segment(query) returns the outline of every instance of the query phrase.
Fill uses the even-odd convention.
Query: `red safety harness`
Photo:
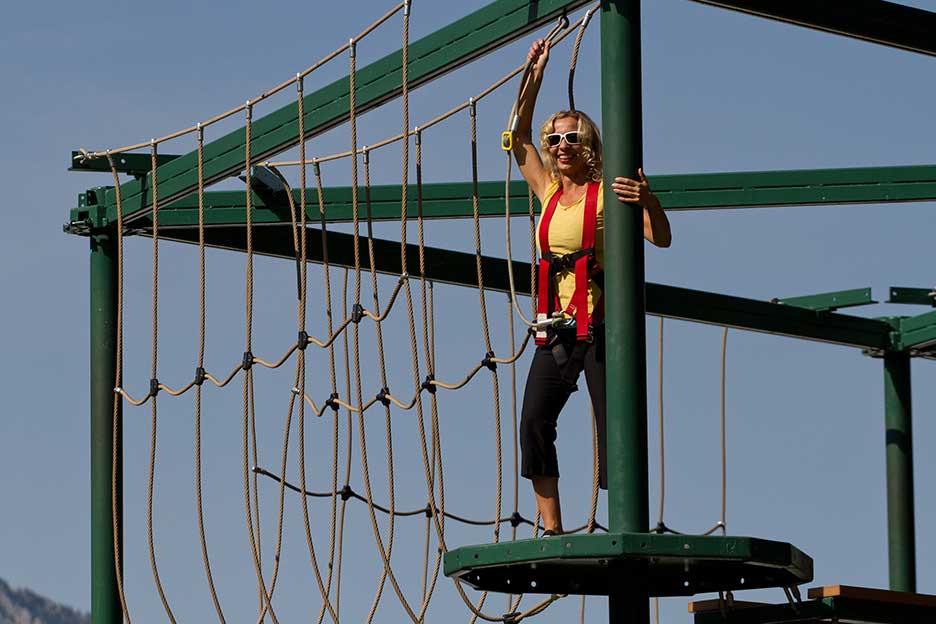
[[[590,327],[601,322],[603,315],[603,293],[595,304],[592,314],[588,313],[589,281],[594,282],[601,287],[603,274],[595,255],[595,240],[597,225],[597,206],[600,183],[590,182],[586,191],[581,250],[570,254],[559,255],[551,254],[549,244],[549,227],[562,193],[561,185],[550,199],[543,214],[539,230],[541,257],[538,268],[538,298],[537,321],[548,320],[560,306],[554,278],[558,273],[575,268],[575,288],[569,304],[564,311],[576,321],[576,341],[590,340]],[[535,342],[539,345],[547,344],[546,331],[538,331]]]

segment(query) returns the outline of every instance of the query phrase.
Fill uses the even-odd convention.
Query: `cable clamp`
[[[248,371],[251,369],[254,362],[254,358],[251,351],[245,351],[243,355],[242,364],[242,368],[244,371]]]
[[[426,518],[432,518],[433,514],[431,502],[429,502],[423,510]]]
[[[408,272],[403,272],[400,276],[398,282],[402,283],[408,280],[409,276]]]
[[[149,392],[150,396],[155,397],[159,392],[160,388],[160,384],[157,378],[152,378],[150,381],[150,388]]]
[[[519,616],[522,615],[518,612],[514,611],[509,613],[505,613],[503,616],[503,624],[517,624]]]
[[[119,395],[120,394],[124,391],[123,390],[120,386],[118,386],[113,389],[114,393]]]
[[[367,145],[363,145],[361,149],[362,159],[363,157],[363,164],[368,166],[369,162],[369,150]]]
[[[404,3],[404,16],[409,16],[410,10],[411,0],[405,0]]]
[[[303,330],[298,332],[297,344],[298,350],[305,350],[309,343],[309,337],[308,333]]]
[[[385,406],[389,408],[390,402],[391,403],[388,397],[389,395],[389,388],[385,386],[380,389],[380,390],[376,396],[376,399]]]
[[[326,401],[325,404],[326,407],[330,407],[336,414],[339,410],[339,406],[337,402],[339,396],[337,392],[333,392]]]
[[[353,496],[353,491],[349,485],[345,484],[339,492],[340,498],[341,496],[342,501],[346,501]]]
[[[291,392],[295,395],[299,395],[300,393],[300,389],[297,387],[295,386],[291,388]]]
[[[203,384],[206,378],[206,372],[204,368],[200,366],[196,368],[194,382],[195,385],[200,386]]]
[[[351,321],[356,324],[360,322],[364,316],[364,310],[363,306],[359,303],[355,303],[352,307]]]
[[[421,144],[421,130],[419,126],[415,126],[413,132],[415,145],[417,145],[417,146]]]
[[[510,517],[510,523],[513,528],[516,528],[522,523],[523,519],[519,512],[515,511]]]
[[[435,379],[433,374],[428,374],[424,380],[421,385],[421,389],[427,391],[431,394],[435,394],[437,389],[436,385],[433,383]]]
[[[355,56],[356,47],[356,43],[354,38],[350,38],[352,39],[349,39],[349,52],[350,58],[354,58]]]
[[[513,134],[514,134],[512,130],[507,130],[502,133],[501,138],[501,150],[508,152],[512,151],[513,147]]]
[[[301,72],[297,72],[296,75],[297,92],[301,94],[303,93],[304,85],[303,86],[304,81]]]
[[[469,97],[469,113],[472,118],[476,115],[476,102],[474,97],[472,96],[473,97]]]
[[[488,351],[485,356],[481,363],[485,367],[492,371],[496,371],[498,365],[493,361],[494,355],[494,351]]]

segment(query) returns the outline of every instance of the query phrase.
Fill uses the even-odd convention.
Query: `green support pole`
[[[117,340],[117,246],[112,230],[95,232],[91,237],[90,270],[90,345],[91,457],[91,615],[93,624],[120,624],[122,617],[114,561],[114,537],[112,517],[112,458],[114,434],[113,425],[113,411]],[[120,515],[122,506],[122,465],[118,463],[116,473],[117,483],[117,510]],[[116,440],[118,449],[122,448],[122,433],[118,427]],[[122,455],[118,452],[118,462]]]
[[[649,531],[646,399],[644,251],[642,211],[632,206],[621,206],[611,188],[612,178],[619,176],[635,178],[642,159],[640,0],[604,0],[601,13],[602,119],[604,143],[605,267],[607,413],[608,510],[610,532],[645,532]],[[609,621],[617,623],[649,624],[649,603],[647,589],[623,579],[609,597]]]
[[[913,477],[912,417],[910,356],[906,353],[892,352],[884,356],[885,382],[887,494],[889,573],[890,590],[916,592],[914,496]]]

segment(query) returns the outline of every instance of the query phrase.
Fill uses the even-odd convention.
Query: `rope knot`
[[[203,385],[206,378],[206,372],[204,368],[200,366],[196,368],[194,381],[195,385],[199,386]]]
[[[389,392],[389,388],[385,386],[381,388],[381,389],[376,396],[376,399],[386,407],[390,406]]]
[[[524,520],[520,513],[515,510],[511,515],[509,519],[510,524],[513,528],[517,528]]]
[[[298,332],[297,344],[298,350],[305,350],[309,343],[309,335],[306,331],[302,330]]]

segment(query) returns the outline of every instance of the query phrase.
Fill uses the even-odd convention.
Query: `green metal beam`
[[[726,295],[651,283],[646,283],[646,309],[649,314],[690,321],[711,324],[879,351],[894,349],[892,338],[893,327],[885,321],[811,310]],[[427,280],[476,288],[475,254],[426,247]],[[253,242],[255,253],[293,260],[292,235],[287,225],[271,225],[254,228]],[[221,226],[205,229],[206,243],[212,247],[242,251],[246,236],[244,228],[235,226]],[[327,238],[329,262],[336,266],[353,267],[353,235],[328,231]],[[378,273],[395,276],[400,274],[399,242],[374,239]],[[505,259],[483,256],[482,261],[486,289],[496,292],[510,292]],[[530,264],[514,260],[515,287],[518,295],[530,296]],[[307,257],[310,262],[322,262],[323,254],[320,232],[311,228],[307,237]],[[198,234],[195,228],[164,230],[160,239],[197,244]],[[418,245],[407,246],[408,266],[418,266]],[[360,237],[362,267],[369,269],[365,237]]]
[[[732,208],[925,201],[936,201],[936,165],[674,175],[658,175],[650,178],[653,187],[668,211]],[[424,216],[429,219],[471,217],[471,184],[467,182],[423,184]],[[245,193],[240,191],[213,191],[206,193],[206,223],[210,225],[244,224]],[[371,186],[373,218],[378,220],[399,219],[400,185]],[[197,197],[189,196],[161,208],[161,226],[189,226],[197,223]],[[351,221],[351,187],[326,187],[324,194],[328,222]],[[500,216],[504,214],[504,181],[491,181],[478,184],[481,216]],[[267,206],[260,197],[254,195],[254,223],[276,223],[290,220],[285,206]],[[520,180],[510,184],[510,210],[512,215],[528,215],[527,185]],[[87,192],[79,195],[79,206],[72,210],[71,221],[80,220],[88,207]],[[150,217],[145,213],[131,223],[144,228]],[[309,208],[309,218],[318,218],[317,207],[313,201]],[[103,190],[95,193],[98,205],[105,201]],[[410,202],[415,202],[416,191],[414,186],[409,191]],[[307,196],[315,198],[315,189],[307,189]],[[293,193],[298,203],[299,193],[297,188]]]
[[[911,382],[910,356],[906,353],[886,353],[884,357],[886,473],[887,477],[887,516],[890,589],[895,591],[916,592],[914,489]]]
[[[504,45],[556,19],[565,11],[571,11],[587,4],[589,0],[498,0],[409,45],[409,89],[415,89]],[[356,74],[356,102],[359,115],[398,97],[402,89],[402,53],[397,51],[359,70]],[[261,162],[299,143],[297,103],[292,103],[252,122],[252,162]],[[344,123],[349,115],[349,80],[345,77],[304,97],[305,134],[308,139]],[[204,145],[204,178],[208,185],[245,170],[245,131],[239,129]],[[168,204],[193,192],[197,188],[195,152],[191,152],[160,167],[157,171],[160,201]],[[128,182],[121,186],[125,217],[147,210],[151,203],[151,179]],[[105,198],[109,219],[115,219],[115,195],[112,190]]]
[[[927,349],[933,349],[936,344],[936,311],[935,311],[908,318],[899,319],[900,337],[900,348],[909,351],[919,351]]]
[[[889,290],[889,297],[887,303],[923,305],[932,307],[936,307],[936,289],[932,288],[921,288],[891,287]]]
[[[603,296],[605,301],[605,335],[607,498],[609,532],[649,533],[649,493],[646,388],[645,286],[644,263],[643,210],[606,210],[604,228],[605,252]],[[604,0],[601,12],[601,91],[602,135],[617,138],[604,146],[604,171],[635,173],[643,163],[641,51],[641,0]],[[643,566],[633,579],[616,570],[608,570],[612,589],[608,595],[608,622],[615,623],[650,624],[648,574],[641,573],[648,562]],[[604,205],[611,206],[617,199],[607,178],[603,187]]]
[[[936,41],[931,34],[936,31],[936,13],[881,0],[763,0],[694,0],[700,3],[738,11],[757,16],[767,18],[928,55],[936,55]]]
[[[871,287],[838,291],[804,296],[773,299],[772,303],[794,306],[820,312],[830,312],[841,308],[865,305],[876,303],[871,299]]]
[[[114,383],[116,379],[117,329],[117,242],[113,231],[97,229],[90,239],[90,452],[91,478],[91,616],[94,623],[115,624],[123,621],[115,564],[115,544],[118,553],[122,557],[121,529],[122,523],[122,414],[119,402],[116,424],[114,418]],[[118,535],[114,535],[113,514],[115,506],[118,520]],[[117,498],[112,497],[112,486]],[[116,467],[111,463],[116,458]]]
[[[136,176],[145,175],[151,171],[152,163],[150,153],[124,153],[113,156],[115,168],[118,172]],[[111,172],[110,163],[105,159],[101,158],[90,160],[83,160],[81,152],[72,151],[68,171]],[[160,166],[178,158],[179,155],[157,154],[157,165]]]

